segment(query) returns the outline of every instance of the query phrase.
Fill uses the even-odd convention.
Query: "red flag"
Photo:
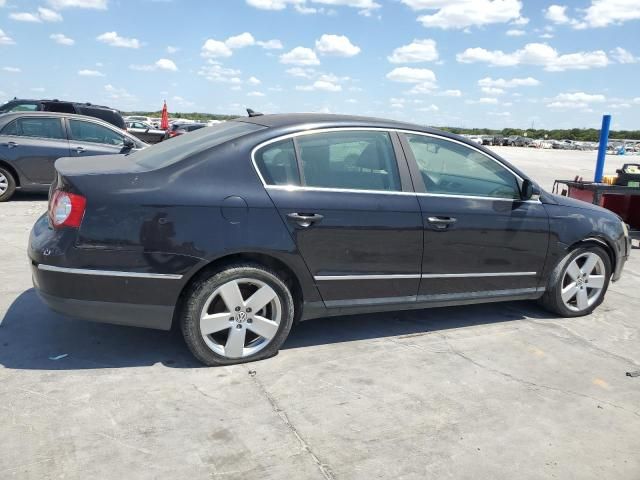
[[[161,121],[160,128],[166,131],[169,127],[169,120],[167,106],[166,101],[165,99],[162,111]]]

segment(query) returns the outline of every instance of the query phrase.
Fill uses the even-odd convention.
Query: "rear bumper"
[[[71,299],[50,295],[38,290],[38,294],[42,299],[52,310],[73,318],[97,322],[156,329],[169,330],[171,326],[174,308],[169,306],[151,305]]]
[[[167,287],[166,283],[174,280],[156,280],[104,275],[82,274],[70,272],[49,271],[46,265],[38,265],[32,262],[32,273],[33,283],[39,295],[48,306],[55,311],[74,318],[99,322],[166,330],[171,328],[175,306],[149,302],[147,293],[155,288],[161,290]],[[136,285],[145,286],[136,292]],[[146,303],[143,297],[147,297]],[[113,292],[110,296],[109,291]]]

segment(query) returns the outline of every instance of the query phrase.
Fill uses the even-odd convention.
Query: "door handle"
[[[9,148],[14,148],[19,146],[19,144],[13,141],[10,141],[6,143],[6,146]]]
[[[83,153],[86,150],[84,149],[86,148],[79,146],[75,148],[75,152],[79,154]]]
[[[287,216],[289,220],[296,222],[299,226],[304,227],[308,227],[312,224],[320,221],[324,218],[323,215],[317,214],[309,214],[293,213],[289,213]]]
[[[445,217],[435,216],[433,217],[428,217],[427,220],[429,224],[431,224],[434,229],[439,230],[445,230],[451,225],[455,223],[458,219],[451,217]]]

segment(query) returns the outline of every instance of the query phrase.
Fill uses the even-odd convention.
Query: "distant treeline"
[[[437,127],[443,130],[458,134],[483,135],[498,135],[502,136],[521,135],[525,135],[530,138],[538,139],[563,140],[587,141],[596,142],[599,140],[599,129],[558,129],[551,130],[539,129],[520,129],[506,128],[501,130],[483,129],[474,128],[470,129],[451,127]],[[610,133],[609,139],[640,140],[640,130],[636,130],[630,131],[626,130],[612,131]]]
[[[525,135],[530,138],[538,139],[563,140],[588,141],[597,142],[599,139],[599,129],[555,129],[551,130],[539,129],[521,129],[507,128],[499,130],[480,128],[436,127],[442,130],[457,134],[506,136],[517,135]],[[231,115],[213,114],[193,112],[189,113],[176,113],[170,112],[171,118],[183,118],[197,121],[218,120],[228,120],[239,117],[236,115]],[[610,139],[640,140],[640,130],[621,130],[610,132]],[[152,117],[161,117],[161,111],[153,112],[121,112],[125,115],[136,115]]]

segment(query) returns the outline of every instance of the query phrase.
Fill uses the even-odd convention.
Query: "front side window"
[[[418,165],[427,193],[516,199],[520,198],[520,192],[516,177],[504,167],[486,155],[467,146],[443,139],[420,135],[406,134],[409,145]]]
[[[78,120],[69,120],[71,139],[78,141],[111,145],[116,146],[123,146],[123,135],[116,132],[104,126],[89,122]]]
[[[60,119],[56,118],[39,118],[20,118],[11,124],[7,126],[8,132],[5,134],[15,135],[25,137],[56,139],[66,139]]]
[[[315,133],[296,138],[305,185],[313,187],[365,190],[400,191],[401,187],[395,155],[389,133],[380,131],[339,131]]]
[[[292,139],[287,139],[270,144],[257,151],[255,157],[256,164],[266,184],[271,185],[292,185],[299,186],[300,182],[298,168],[295,153],[294,144]]]

